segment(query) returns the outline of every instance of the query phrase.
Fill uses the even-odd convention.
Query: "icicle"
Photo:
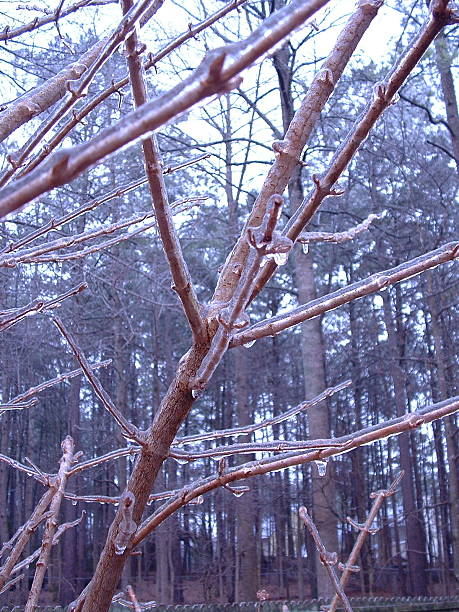
[[[303,243],[302,246],[302,250],[305,255],[307,255],[309,252],[309,244],[307,243]]]
[[[192,389],[191,393],[193,398],[196,399],[198,398],[200,394],[200,390],[196,389]]]
[[[255,339],[250,341],[249,341],[243,344],[243,345],[245,348],[249,348],[255,344],[256,340]]]
[[[315,462],[317,469],[319,478],[320,477],[324,477],[326,474],[327,468],[327,464],[328,460],[316,460]]]
[[[288,253],[280,252],[274,254],[274,259],[275,263],[279,266],[285,265],[287,263],[288,257]]]
[[[189,463],[188,459],[181,457],[171,457],[180,465],[184,465],[188,463]]]

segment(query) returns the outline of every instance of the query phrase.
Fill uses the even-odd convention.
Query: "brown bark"
[[[425,532],[421,509],[417,507],[414,486],[414,472],[417,468],[413,463],[410,447],[409,433],[404,433],[398,437],[400,457],[400,467],[405,473],[401,486],[406,527],[406,538],[409,584],[409,595],[427,595],[427,587],[428,583]],[[401,416],[409,411],[406,394],[404,374],[400,364],[401,352],[399,347],[401,330],[397,328],[394,320],[390,298],[387,290],[383,293],[384,313],[384,319],[388,336],[389,356],[390,361],[389,368],[394,388],[394,397],[397,415]]]
[[[254,488],[255,484],[252,480],[251,490],[237,500],[236,511],[237,515],[236,526],[236,551],[238,572],[236,576],[235,601],[240,602],[255,601],[258,584],[256,550],[255,528],[256,512],[256,501]],[[234,353],[237,411],[238,425],[247,425],[252,421],[249,404],[248,357],[247,350],[240,346]],[[251,436],[242,436],[239,441],[244,442],[250,441]]]
[[[452,149],[453,154],[458,172],[459,172],[459,113],[452,70],[452,56],[449,51],[447,37],[443,29],[435,39],[434,45],[436,61],[440,75],[442,93],[444,102]]]
[[[453,562],[453,571],[456,583],[459,583],[459,514],[458,510],[459,498],[459,472],[457,460],[457,428],[453,417],[447,417],[444,421],[446,436],[447,457],[449,470],[448,475],[449,509],[450,507]],[[437,376],[440,399],[448,397],[448,388],[446,376],[446,357],[444,351],[439,309],[433,294],[433,280],[430,271],[427,275],[427,302],[431,317],[431,328],[434,344],[435,355],[434,355],[437,372]]]

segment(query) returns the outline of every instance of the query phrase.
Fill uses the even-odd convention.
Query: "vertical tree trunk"
[[[236,581],[236,601],[256,601],[257,584],[256,549],[254,523],[256,516],[254,482],[250,482],[251,491],[244,494],[237,502],[237,519],[236,523],[237,539],[237,546],[236,553],[238,557]],[[252,421],[249,404],[248,360],[247,349],[240,347],[234,350],[235,376],[238,423],[239,426],[248,424]],[[250,441],[251,435],[238,438],[241,443]]]
[[[406,527],[407,557],[408,563],[409,589],[411,595],[427,595],[427,567],[425,533],[423,518],[417,506],[414,485],[414,470],[418,468],[413,465],[412,456],[410,450],[410,442],[409,433],[405,433],[398,436],[398,440],[400,455],[400,467],[404,470],[405,474],[401,484]],[[385,290],[383,294],[384,312],[384,318],[388,336],[389,356],[390,362],[389,367],[394,387],[394,394],[397,416],[400,416],[409,411],[406,395],[404,376],[400,363],[401,357],[397,335],[400,331],[396,327],[393,317],[389,292]]]
[[[452,61],[453,57],[448,48],[448,41],[443,29],[435,39],[434,45],[436,61],[440,75],[442,92],[446,113],[447,122],[449,127],[452,150],[455,159],[456,167],[459,173],[459,114],[454,81],[452,70]]]
[[[453,571],[456,584],[459,584],[459,514],[458,510],[459,498],[459,472],[457,458],[457,428],[453,417],[447,417],[443,420],[446,434],[446,443],[449,474],[448,482],[449,488],[449,504],[451,520],[451,529],[453,560]],[[434,345],[435,354],[434,358],[437,372],[439,399],[446,399],[448,395],[448,388],[446,376],[446,358],[444,352],[439,316],[439,310],[433,292],[432,274],[427,273],[427,302],[431,317],[431,329]]]

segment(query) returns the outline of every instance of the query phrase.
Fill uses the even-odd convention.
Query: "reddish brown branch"
[[[390,269],[383,271],[324,296],[316,299],[285,314],[276,316],[256,324],[237,334],[232,338],[230,346],[232,347],[246,344],[263,337],[274,335],[284,330],[359,298],[384,289],[389,286],[421,273],[440,264],[452,261],[459,257],[459,242],[450,242],[435,250]]]
[[[305,526],[309,531],[314,541],[317,550],[319,554],[319,558],[325,569],[336,592],[336,597],[340,598],[343,604],[344,609],[348,612],[352,612],[352,608],[340,582],[333,566],[337,563],[337,553],[327,551],[322,541],[319,533],[312,519],[308,513],[306,507],[299,507],[299,515]]]
[[[200,65],[193,74],[168,92],[149,102],[131,113],[114,125],[102,131],[94,138],[83,144],[56,152],[43,164],[27,175],[0,191],[0,217],[11,212],[54,187],[68,183],[84,171],[108,155],[163,125],[171,119],[207,97],[228,91],[240,84],[239,74],[327,3],[328,0],[294,0],[289,5],[273,14],[245,40],[208,53]],[[223,54],[226,59],[217,78],[215,71]],[[123,30],[123,37],[129,33]],[[111,49],[113,43],[105,47]],[[112,39],[119,41],[118,36]]]
[[[74,338],[66,328],[59,317],[53,315],[52,319],[57,328],[68,343],[75,357],[79,363],[90,385],[99,399],[107,410],[116,421],[125,437],[140,444],[144,443],[142,432],[124,417],[115,405],[92,370],[90,365]]]

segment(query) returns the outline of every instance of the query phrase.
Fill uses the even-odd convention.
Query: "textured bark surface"
[[[414,479],[414,472],[415,468],[410,447],[410,433],[404,433],[398,437],[398,441],[400,456],[400,467],[405,473],[401,486],[406,528],[406,541],[408,565],[408,582],[410,595],[418,594],[427,595],[427,563],[424,525],[420,514],[422,509],[417,507]],[[384,309],[384,317],[388,338],[390,360],[389,367],[394,387],[394,397],[397,415],[400,416],[410,411],[409,410],[406,394],[404,374],[401,365],[401,354],[399,346],[401,330],[397,329],[392,310],[389,293],[384,291],[383,295]]]

